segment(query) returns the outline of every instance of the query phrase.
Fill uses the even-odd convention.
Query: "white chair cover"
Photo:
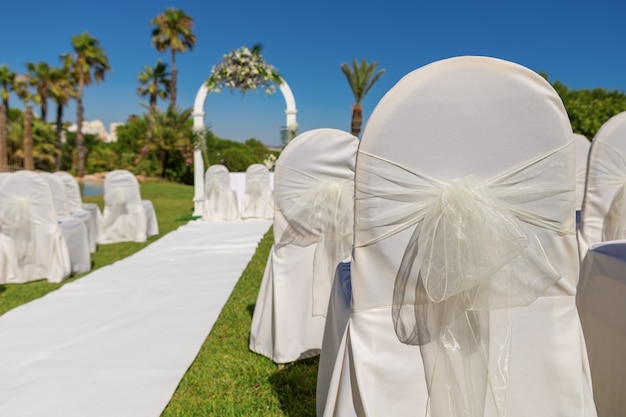
[[[316,396],[317,415],[322,417],[330,388],[336,388],[337,382],[333,380],[333,371],[338,360],[338,354],[345,351],[345,342],[344,335],[350,315],[352,298],[350,270],[351,258],[347,258],[337,266],[330,297],[323,337],[322,347],[320,355],[318,370]],[[352,408],[336,413],[343,416],[356,415]]]
[[[579,239],[581,259],[585,257],[588,247],[596,243],[626,238],[626,199],[625,195],[626,175],[626,111],[614,116],[605,123],[596,134],[591,144],[587,174],[587,179],[584,199],[581,211],[581,219],[579,231]]]
[[[96,203],[83,203],[82,200],[78,183],[72,175],[63,171],[53,173],[63,181],[65,187],[67,199],[67,203],[71,214],[81,218],[85,215],[85,211],[89,216],[88,231],[90,250],[92,253],[96,251],[96,246],[100,239],[103,218],[100,209]]]
[[[626,351],[626,282],[626,239],[593,244],[582,262],[580,280],[577,297],[577,303],[588,350],[595,402],[599,417],[626,416],[626,397],[624,393],[624,381],[626,381],[626,362],[623,358]]]
[[[239,218],[239,208],[235,192],[231,189],[230,182],[230,175],[228,169],[222,165],[213,165],[207,169],[205,176],[205,193],[202,220],[206,221],[217,220],[233,220]]]
[[[53,283],[59,283],[70,274],[71,269],[70,258],[66,242],[57,222],[57,217],[50,189],[42,177],[30,171],[19,171],[10,175],[0,186],[0,265],[4,269],[0,272],[0,276],[6,283],[23,283],[44,278]]]
[[[141,199],[138,181],[132,173],[126,170],[114,170],[107,174],[104,184],[104,208],[102,233],[100,243],[104,244],[128,241],[143,242],[147,241],[147,233],[148,227],[146,211]]]
[[[142,200],[141,202],[143,207],[146,214],[147,230],[147,236],[149,237],[154,236],[159,234],[158,224],[156,212],[152,201],[148,200]]]
[[[270,186],[270,180],[269,171],[265,165],[259,164],[253,164],[248,167],[246,174],[245,190],[242,203],[242,218],[257,218],[272,219],[274,215],[274,199],[272,190]]]
[[[591,143],[584,135],[580,134],[574,133],[575,146],[576,150],[576,209],[581,210],[584,194],[587,169],[587,162]]]
[[[0,172],[0,184],[12,174],[9,172]]]
[[[408,74],[384,96],[370,117],[360,144],[355,177],[355,245],[351,270],[352,308],[326,402],[323,415],[414,416],[429,413],[434,417],[465,416],[595,416],[586,351],[574,300],[578,275],[575,230],[575,155],[570,124],[561,100],[551,86],[539,75],[519,65],[487,57],[460,57],[437,62]]]
[[[323,331],[334,270],[338,262],[350,253],[352,238],[352,206],[354,163],[358,140],[346,132],[333,129],[317,129],[303,133],[289,143],[278,159],[275,171],[275,195],[274,244],[267,263],[253,315],[249,346],[251,350],[268,357],[277,363],[287,363],[319,354],[322,342]]]
[[[47,172],[40,172],[39,174],[46,182],[51,192],[59,226],[65,238],[70,256],[72,273],[80,273],[89,271],[91,268],[90,245],[90,241],[88,233],[88,226],[90,223],[90,216],[88,212],[84,211],[76,212],[72,215],[69,208],[65,187],[61,179],[57,176]]]

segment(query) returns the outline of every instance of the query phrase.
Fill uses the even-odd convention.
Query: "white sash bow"
[[[277,183],[277,189],[283,190],[277,194],[277,199],[282,200],[279,205],[283,210],[288,226],[277,241],[276,250],[287,244],[293,244],[304,247],[317,242],[314,258],[313,273],[313,315],[326,315],[335,268],[341,260],[350,255],[352,240],[353,216],[353,200],[354,180],[323,180],[294,168],[282,166],[282,170],[289,169],[287,180],[281,176]]]
[[[395,279],[392,309],[392,318],[397,336],[401,342],[421,346],[428,385],[432,416],[483,416],[486,398],[502,413],[505,409],[508,377],[510,322],[495,329],[489,329],[489,310],[528,305],[562,277],[548,257],[534,230],[541,228],[561,234],[573,234],[575,229],[575,186],[573,142],[486,181],[474,175],[444,182],[367,152],[358,151],[356,189],[355,247],[372,245],[413,226],[413,231]],[[490,369],[489,352],[490,345],[498,347],[496,369]]]

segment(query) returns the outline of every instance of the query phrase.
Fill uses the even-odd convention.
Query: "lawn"
[[[270,230],[264,237],[195,359],[163,413],[164,417],[250,416],[292,416],[303,417],[315,415],[315,395],[318,358],[301,361],[280,368],[270,360],[248,350],[248,340],[253,310],[261,280],[273,238]],[[122,243],[99,246],[97,252],[92,255],[93,270],[107,265],[132,254],[169,232],[184,224],[193,212],[193,187],[158,181],[146,181],[141,188],[142,197],[153,202],[159,223],[160,235],[151,238],[145,243]],[[85,275],[81,273],[59,284],[50,284],[45,281],[38,281],[25,284],[14,284],[0,285],[0,315],[13,308],[41,296]],[[102,206],[102,197],[87,197],[83,202],[94,202]]]

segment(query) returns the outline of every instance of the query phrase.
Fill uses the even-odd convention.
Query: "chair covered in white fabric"
[[[104,183],[104,204],[103,223],[100,243],[106,244],[126,241],[145,242],[149,236],[158,234],[158,229],[154,208],[149,200],[142,200],[137,179],[129,170],[114,170],[107,174]]]
[[[0,184],[12,174],[9,172],[0,172]]]
[[[282,152],[277,162],[274,175],[275,215],[273,228],[274,234],[274,244],[269,256],[253,314],[249,345],[250,350],[268,357],[277,363],[288,363],[320,354],[326,313],[335,266],[350,253],[352,238],[352,221],[354,164],[358,140],[349,133],[334,129],[316,129],[301,134],[290,142]]]
[[[245,189],[242,201],[242,219],[251,218],[257,218],[272,219],[274,215],[274,199],[272,189],[270,183],[270,177],[268,168],[262,164],[254,164],[247,167],[245,179]]]
[[[90,215],[85,210],[71,214],[67,200],[66,190],[64,185],[60,178],[48,172],[40,172],[39,174],[46,182],[51,192],[59,226],[65,238],[70,256],[72,273],[82,273],[91,270],[90,243],[88,232],[88,226],[90,222]]]
[[[96,247],[99,240],[102,224],[102,212],[96,203],[83,203],[78,182],[72,175],[64,171],[60,171],[53,173],[62,180],[66,190],[67,202],[71,214],[75,214],[81,216],[85,210],[89,215],[88,231],[90,248],[91,253],[96,252]]]
[[[622,359],[626,348],[626,273],[626,211],[624,207],[626,200],[624,196],[626,180],[626,111],[610,118],[597,132],[591,144],[585,194],[581,216],[579,235],[582,262],[577,302],[588,349],[595,398],[599,417],[626,415],[626,399],[624,395],[623,382],[626,377],[626,362]]]
[[[230,183],[230,174],[227,168],[223,165],[210,165],[205,174],[205,191],[202,220],[206,221],[219,220],[233,220],[239,218],[239,208],[236,194],[232,189]]]
[[[575,141],[576,153],[576,209],[581,210],[584,194],[587,169],[587,162],[591,143],[584,135],[575,133],[573,135]]]
[[[52,283],[58,283],[71,274],[70,258],[66,242],[57,222],[57,217],[51,192],[45,180],[39,175],[29,171],[17,171],[4,180],[0,186],[0,267],[0,279],[7,283],[23,283],[45,278]]]
[[[541,76],[517,64],[486,57],[458,57],[433,63],[408,74],[383,97],[368,120],[358,151],[355,178],[355,229],[351,279],[352,305],[324,404],[317,404],[323,415],[468,417],[595,416],[587,357],[575,301],[578,267],[575,231],[575,152],[569,120],[559,96]]]
[[[581,211],[581,218],[579,230],[579,239],[581,259],[585,256],[588,248],[596,243],[626,238],[626,112],[622,112],[614,116],[602,125],[591,142],[587,171],[587,179],[584,199]]]

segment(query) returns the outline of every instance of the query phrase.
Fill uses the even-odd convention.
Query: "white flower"
[[[213,66],[208,80],[207,81],[207,86],[210,91],[219,92],[224,87],[231,89],[239,89],[242,93],[259,88],[264,89],[267,94],[271,94],[275,92],[275,84],[279,84],[282,82],[280,76],[274,67],[266,63],[260,54],[253,54],[247,47],[244,46],[223,56],[224,59],[218,64]]]

